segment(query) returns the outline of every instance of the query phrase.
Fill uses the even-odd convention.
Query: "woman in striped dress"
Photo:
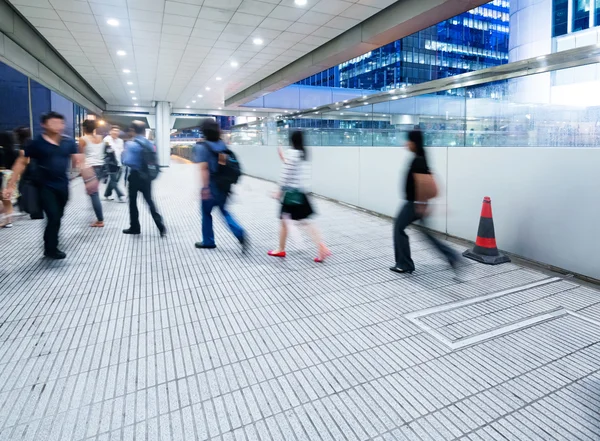
[[[285,152],[279,151],[280,157],[283,163],[282,177],[280,182],[281,190],[279,195],[281,202],[281,224],[279,248],[268,252],[268,256],[286,258],[286,244],[288,233],[287,220],[299,221],[308,228],[309,233],[318,248],[318,255],[313,261],[322,263],[331,253],[322,240],[319,232],[315,225],[310,222],[308,218],[315,213],[304,189],[304,163],[307,159],[307,153],[304,146],[303,135],[301,131],[294,131],[291,136],[291,142],[292,148]]]

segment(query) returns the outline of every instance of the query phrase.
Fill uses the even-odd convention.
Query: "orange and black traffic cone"
[[[474,249],[464,251],[463,256],[482,263],[491,265],[495,265],[503,263],[510,262],[510,258],[504,255],[499,252],[496,244],[495,233],[492,214],[491,201],[490,197],[484,197],[478,232]]]

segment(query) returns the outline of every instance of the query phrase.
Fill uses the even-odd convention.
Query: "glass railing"
[[[371,96],[345,103],[339,103],[279,118],[271,118],[255,124],[233,127],[230,142],[235,145],[288,145],[291,131],[304,130],[306,144],[313,146],[399,146],[404,144],[408,131],[418,127],[424,131],[427,146],[454,147],[596,147],[600,145],[600,71],[598,63],[590,64],[584,61],[580,66],[542,72],[457,88],[446,87],[433,93],[411,93],[400,89],[377,99]],[[515,68],[531,70],[530,66],[522,67],[515,62]],[[431,91],[426,83],[419,86],[423,90]],[[558,65],[564,66],[568,57],[563,57]],[[505,65],[502,72],[508,72],[511,65]],[[493,74],[486,77],[496,79]]]

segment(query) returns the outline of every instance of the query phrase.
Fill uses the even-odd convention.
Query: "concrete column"
[[[172,127],[171,124],[171,106],[169,102],[159,101],[156,105],[155,139],[159,160],[161,166],[168,166],[170,163],[170,132]]]

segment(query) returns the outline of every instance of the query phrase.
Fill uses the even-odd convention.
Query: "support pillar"
[[[169,166],[170,162],[170,144],[171,122],[171,107],[170,102],[160,101],[156,103],[155,143],[156,143],[159,162],[161,166]]]

